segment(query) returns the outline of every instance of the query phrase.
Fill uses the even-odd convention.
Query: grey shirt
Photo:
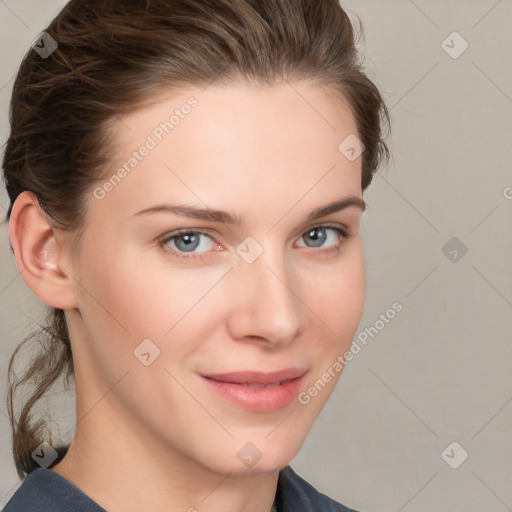
[[[28,475],[3,509],[3,512],[106,512],[105,510],[73,484],[57,473],[49,469],[38,468]],[[317,490],[294,472],[290,466],[286,466],[279,473],[276,496],[272,511],[281,512],[357,512],[331,499]]]

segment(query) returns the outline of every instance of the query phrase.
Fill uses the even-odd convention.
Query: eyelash
[[[177,250],[168,248],[166,244],[171,241],[184,235],[191,234],[201,234],[206,236],[213,240],[218,245],[220,246],[210,233],[199,229],[195,230],[189,229],[184,229],[175,231],[159,240],[158,244],[164,252],[180,259],[191,261],[205,259],[210,251],[205,251],[201,253],[190,253],[191,255],[187,256]],[[346,230],[337,226],[329,225],[318,225],[310,228],[304,232],[301,236],[303,236],[311,231],[319,229],[329,229],[337,232],[340,242],[338,245],[329,247],[328,249],[323,250],[316,250],[313,248],[308,248],[313,252],[320,252],[326,256],[338,251],[351,237],[352,235]]]

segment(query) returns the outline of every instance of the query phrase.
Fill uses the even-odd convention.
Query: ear
[[[52,307],[62,309],[72,309],[77,307],[73,284],[74,280],[71,274],[73,270],[70,263],[64,261],[67,248],[63,246],[65,236],[58,236],[61,232],[53,228],[45,214],[42,210],[36,197],[32,192],[24,191],[17,198],[13,206],[9,223],[9,237],[14,253],[16,265],[24,281],[33,293],[45,304]]]

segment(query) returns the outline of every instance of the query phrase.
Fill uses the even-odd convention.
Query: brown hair
[[[384,121],[390,130],[389,113],[377,88],[365,74],[353,27],[349,18],[336,0],[123,0],[70,0],[45,30],[59,45],[46,59],[33,49],[25,55],[14,84],[10,108],[11,133],[6,145],[3,163],[4,177],[11,204],[7,216],[9,220],[14,201],[22,191],[32,191],[51,224],[57,229],[74,231],[78,244],[84,223],[86,200],[92,184],[101,179],[113,149],[109,123],[118,116],[143,105],[165,89],[241,80],[250,83],[274,84],[282,80],[308,79],[339,93],[350,104],[363,145],[361,189],[366,190],[382,161],[390,156],[381,130]],[[45,420],[33,421],[33,407],[63,374],[67,377],[73,376],[73,362],[69,337],[63,310],[50,308],[48,312],[48,326],[34,333],[20,344],[10,359],[8,404],[13,436],[13,454],[18,474],[22,477],[39,466],[30,454],[44,440],[51,444],[51,433],[44,434]],[[37,333],[46,341],[21,378],[15,375],[13,362],[21,346]],[[14,398],[19,387],[30,382],[36,383],[36,390],[16,415]],[[359,35],[364,33],[359,20]]]

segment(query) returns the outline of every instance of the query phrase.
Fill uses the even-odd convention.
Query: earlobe
[[[52,307],[62,309],[77,308],[72,278],[69,274],[72,269],[64,266],[63,259],[64,248],[59,243],[56,230],[43,212],[36,197],[32,192],[24,191],[18,197],[13,206],[9,222],[9,238],[13,248],[16,265],[24,281],[33,293],[45,304]]]

